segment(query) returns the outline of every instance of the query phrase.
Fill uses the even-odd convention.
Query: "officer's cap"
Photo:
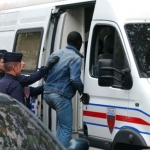
[[[8,51],[6,50],[0,50],[0,59],[2,59],[4,54]]]
[[[4,61],[4,63],[11,62],[21,62],[23,54],[21,53],[7,52],[6,52],[3,57]]]

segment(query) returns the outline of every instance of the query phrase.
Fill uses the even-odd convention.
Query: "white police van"
[[[23,59],[26,64],[26,74],[30,74],[46,63],[46,61],[52,52],[66,46],[66,38],[69,32],[74,30],[80,32],[83,38],[84,43],[81,50],[85,57],[83,61],[82,74],[82,79],[84,83],[84,96],[83,103],[80,103],[78,94],[72,99],[73,107],[73,135],[87,138],[90,142],[91,146],[98,148],[115,150],[134,149],[140,149],[150,147],[150,71],[150,0],[144,0],[69,0],[1,0],[0,5],[0,49],[6,49],[9,51],[21,52],[24,54]],[[49,109],[40,95],[37,100],[35,113],[55,134],[57,121],[55,112]],[[43,79],[33,85],[36,86],[43,84]]]

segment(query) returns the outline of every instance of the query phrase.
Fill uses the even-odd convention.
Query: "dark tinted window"
[[[130,44],[134,54],[135,58],[141,77],[150,77],[150,24],[127,24],[125,27],[128,37]]]

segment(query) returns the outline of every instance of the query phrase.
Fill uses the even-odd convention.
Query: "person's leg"
[[[60,95],[53,93],[52,94],[48,94],[48,96],[44,96],[45,99],[48,104],[55,110],[56,110],[58,120],[57,131],[56,135],[57,139],[61,142],[63,146],[67,148],[69,146],[70,138],[71,140],[72,124],[72,105],[71,100],[68,99],[63,97]]]
[[[63,104],[65,107],[59,111],[57,111],[58,123],[58,132],[57,137],[62,144],[63,146],[67,148],[69,145],[70,139],[71,141],[72,125],[72,104],[70,100],[65,98],[63,98],[63,103],[65,104]]]
[[[44,98],[46,102],[49,106],[55,110],[56,110],[57,104],[57,98],[61,97],[57,94],[53,93],[50,94],[44,94]],[[59,123],[58,121],[57,126],[56,137],[58,137],[59,133]]]
[[[57,125],[56,138],[58,139],[60,132],[60,128],[59,121],[57,121]]]

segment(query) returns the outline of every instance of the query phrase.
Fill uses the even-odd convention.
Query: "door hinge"
[[[61,10],[60,12],[54,13],[51,15],[51,20],[50,18],[51,22],[55,23],[55,20],[60,17],[60,16],[63,12]]]

